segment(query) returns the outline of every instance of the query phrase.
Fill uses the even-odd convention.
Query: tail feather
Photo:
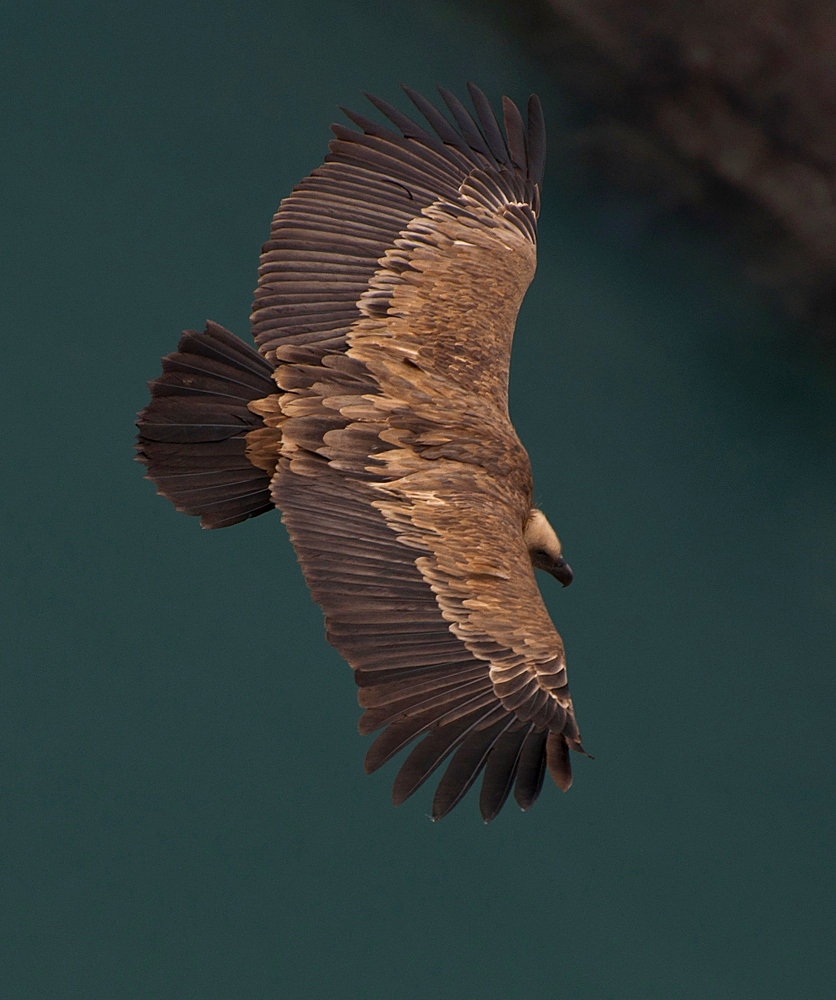
[[[248,409],[247,403],[276,392],[271,366],[255,351],[224,328],[209,322],[203,332],[186,331],[180,341],[177,352],[162,359],[163,374],[149,383],[151,402],[138,416],[137,460],[148,466],[147,476],[179,511],[201,517],[202,527],[213,528],[230,525],[275,508],[269,493],[270,474],[252,463],[246,454],[248,434],[265,426],[261,417]]]
[[[257,351],[228,330],[211,321],[207,321],[204,331],[185,331],[177,350],[182,353],[215,360],[244,372],[248,372],[260,378],[270,380],[270,391],[276,391],[271,376],[274,368]]]

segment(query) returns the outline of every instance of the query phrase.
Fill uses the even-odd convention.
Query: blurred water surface
[[[4,97],[2,299],[5,310],[3,512],[5,658],[0,716],[0,862],[3,872],[0,997],[421,997],[768,998],[832,996],[834,868],[834,385],[741,276],[728,247],[685,222],[653,222],[629,204],[595,202],[553,156],[546,182],[538,274],[521,313],[512,371],[512,414],[533,461],[538,499],[558,528],[577,580],[567,592],[543,579],[546,600],[565,639],[583,739],[596,760],[576,760],[576,785],[565,797],[549,786],[530,815],[510,806],[487,828],[470,798],[440,825],[428,822],[428,791],[394,811],[388,801],[393,769],[365,778],[351,671],[328,645],[277,515],[211,534],[158,498],[131,460],[133,421],[161,355],[208,316],[245,335],[259,249],[279,199],[323,158],[336,104],[362,107],[361,88],[396,101],[401,80],[425,92],[475,79],[493,98],[541,93],[555,149],[569,109],[541,70],[487,26],[450,4],[30,4],[4,13],[0,59]]]

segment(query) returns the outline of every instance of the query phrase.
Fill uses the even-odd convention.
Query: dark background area
[[[452,3],[214,4],[19,5],[1,15],[3,296],[3,693],[0,706],[0,990],[2,998],[377,997],[811,998],[832,996],[834,867],[834,403],[834,378],[748,282],[724,238],[677,216],[662,218],[627,196],[594,197],[558,150],[573,110],[551,79],[493,24]],[[529,815],[512,806],[485,828],[472,795],[438,826],[428,821],[429,789],[395,811],[388,800],[394,765],[365,778],[351,671],[327,643],[277,514],[211,534],[158,498],[132,459],[133,422],[161,356],[174,349],[180,330],[213,319],[245,336],[259,249],[280,198],[323,158],[337,103],[362,109],[361,88],[397,102],[401,80],[431,96],[437,81],[462,94],[469,78],[497,99],[542,96],[553,150],[545,186],[538,274],[521,311],[512,372],[512,415],[532,458],[538,499],[559,531],[577,580],[566,592],[544,577],[544,596],[567,645],[571,682],[589,760],[576,758],[576,783],[567,796],[550,786]]]
[[[489,17],[539,59],[572,100],[575,114],[567,136],[579,166],[606,189],[617,187],[662,210],[682,209],[725,232],[752,281],[790,316],[810,349],[836,363],[836,0],[645,0],[457,0]]]

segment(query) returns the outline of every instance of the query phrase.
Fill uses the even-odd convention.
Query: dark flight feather
[[[514,796],[521,809],[526,810],[530,809],[537,799],[541,791],[546,769],[546,761],[545,754],[547,735],[546,730],[536,730],[529,733],[524,742],[520,754],[514,790]]]
[[[432,807],[432,818],[437,821],[447,815],[464,796],[479,776],[490,754],[498,740],[514,723],[514,718],[503,717],[491,727],[476,731],[469,738],[465,740],[453,756],[435,792]]]
[[[420,94],[405,85],[403,89],[407,96],[418,109],[432,127],[443,143],[453,146],[466,156],[471,159],[470,148],[465,140],[433,105]]]
[[[514,784],[518,769],[524,742],[534,728],[530,725],[502,732],[487,758],[480,796],[480,809],[483,819],[487,823],[494,819],[505,803]]]
[[[545,124],[541,104],[537,95],[532,95],[528,102],[528,176],[537,187],[542,186],[545,162],[546,145]]]
[[[474,150],[482,154],[488,162],[493,161],[493,155],[478,127],[469,113],[455,95],[445,88],[438,86],[438,91],[454,118],[469,146]]]
[[[519,111],[516,105],[506,97],[503,97],[502,102],[507,143],[513,164],[522,171],[528,173],[528,160],[526,148],[525,128]]]
[[[392,796],[394,805],[399,805],[417,791],[421,786],[469,734],[473,732],[478,724],[495,713],[493,708],[482,708],[450,723],[433,729],[414,747],[399,770],[394,783]]]
[[[482,91],[472,83],[468,83],[467,87],[477,113],[482,132],[493,156],[499,164],[510,164],[509,154],[491,105]]]

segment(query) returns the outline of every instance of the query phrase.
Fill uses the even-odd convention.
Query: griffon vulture
[[[362,734],[383,729],[368,751],[364,765],[370,773],[418,739],[395,778],[393,802],[403,802],[450,756],[435,793],[431,815],[438,820],[456,805],[484,770],[479,807],[486,823],[496,816],[512,789],[519,806],[528,810],[540,793],[546,768],[564,791],[572,783],[569,750],[582,750],[567,681],[563,644],[545,608],[532,570],[546,570],[565,586],[573,579],[557,535],[534,505],[530,461],[509,420],[507,397],[510,349],[518,309],[533,275],[545,147],[544,123],[538,98],[530,97],[525,124],[515,104],[503,97],[504,135],[483,92],[469,85],[475,116],[452,94],[439,88],[451,118],[405,87],[427,128],[380,99],[368,98],[392,126],[341,109],[360,131],[334,124],[329,156],[281,202],[262,252],[251,321],[257,352],[214,322],[183,335],[177,351],[162,360],[163,375],[150,383],[151,404],[139,414],[138,456],[162,495],[209,528],[220,528],[279,507],[313,597],[323,607],[328,638],[351,665],[359,690]]]

